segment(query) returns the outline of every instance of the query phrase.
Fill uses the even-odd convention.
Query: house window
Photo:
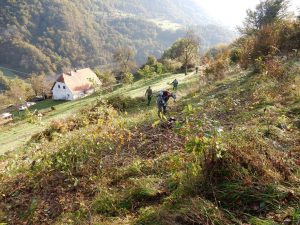
[[[58,88],[61,88],[60,84],[59,86],[58,84]]]
[[[66,89],[66,86],[63,86],[63,89]]]

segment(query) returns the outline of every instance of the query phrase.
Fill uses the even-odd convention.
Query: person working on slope
[[[151,100],[152,100],[153,92],[150,86],[149,86],[147,90],[146,91],[145,96],[147,96],[148,101],[147,106],[150,106]]]
[[[173,85],[173,90],[177,90],[178,82],[176,78],[171,84]]]
[[[176,99],[176,95],[172,93],[171,93],[167,90],[162,90],[164,91],[160,91],[157,96],[157,102],[158,114],[160,118],[162,115],[162,113],[165,114],[167,113],[167,103],[171,96],[174,100],[175,103]]]

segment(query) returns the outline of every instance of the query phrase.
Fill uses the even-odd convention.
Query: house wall
[[[93,89],[89,90],[85,92],[80,92],[74,93],[73,97],[73,101],[74,100],[78,99],[83,98],[90,95],[94,93],[95,91],[96,90]]]
[[[60,82],[56,82],[52,90],[53,95],[53,99],[56,100],[74,100],[77,98],[74,98],[73,94],[70,90],[65,84]]]

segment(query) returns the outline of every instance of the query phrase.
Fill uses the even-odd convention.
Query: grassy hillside
[[[1,67],[0,65],[0,72],[2,72],[5,76],[12,77],[12,78],[16,76],[16,74],[6,69],[2,68]]]
[[[66,118],[75,114],[81,109],[86,106],[97,101],[98,97],[107,98],[116,95],[125,95],[133,97],[140,97],[144,96],[145,91],[150,84],[155,92],[167,87],[172,87],[169,85],[176,77],[182,83],[189,82],[192,75],[186,76],[183,74],[167,74],[160,77],[149,80],[142,80],[131,85],[120,88],[113,92],[106,92],[94,95],[81,100],[70,102],[47,100],[45,102],[41,102],[30,108],[30,111],[38,110],[44,114],[41,122],[31,122],[31,117],[22,119],[22,114],[24,117],[24,113],[21,114],[21,121],[17,122],[13,125],[0,128],[0,155],[8,151],[14,151],[23,145],[35,134],[42,131],[54,120]],[[18,112],[14,112],[15,117],[19,117]],[[56,110],[50,110],[53,105]]]
[[[168,117],[158,121],[154,104],[148,109],[140,98],[125,98],[121,89],[108,99],[113,104],[112,98],[122,102],[121,112],[116,104],[114,108],[101,99],[66,120],[53,123],[43,132],[33,138],[28,146],[22,151],[4,156],[0,165],[1,174],[0,199],[0,220],[9,224],[144,224],[247,224],[259,225],[288,224],[300,224],[300,164],[299,160],[300,128],[299,62],[289,61],[289,72],[285,80],[278,80],[263,73],[255,73],[232,68],[227,72],[224,80],[203,85],[203,80],[187,82],[181,86],[177,93],[180,97],[177,103],[172,103]],[[133,97],[141,96],[141,84],[130,88],[127,92]],[[157,85],[165,84],[167,80],[157,81]]]

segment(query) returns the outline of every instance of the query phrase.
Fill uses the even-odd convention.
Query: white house
[[[85,68],[87,69],[76,70],[65,74],[65,73],[61,74],[58,78],[54,84],[52,88],[53,99],[56,100],[75,100],[79,98],[81,98],[93,93],[94,92],[96,87],[101,85],[102,84],[98,77],[96,75],[90,68]]]
[[[10,122],[10,120],[11,122],[13,118],[11,113],[4,113],[0,115],[0,126],[4,125]]]

